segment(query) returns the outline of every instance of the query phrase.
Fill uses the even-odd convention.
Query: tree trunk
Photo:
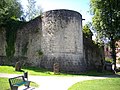
[[[112,50],[111,55],[113,59],[113,63],[114,67],[113,66],[114,73],[116,70],[116,52],[115,49],[116,51],[115,42],[115,37],[114,39],[115,35],[114,37],[115,34],[113,26],[113,21],[112,23],[113,15],[113,10],[112,12],[113,5],[112,7],[111,2],[112,1],[108,0],[109,1],[110,15],[110,28],[111,34],[110,35],[111,41],[111,45],[110,45]]]
[[[114,41],[113,37],[111,37],[111,48],[112,50],[111,55],[113,59],[113,63],[114,67],[113,70],[116,71],[116,53],[115,49],[116,51],[115,43],[115,39]]]

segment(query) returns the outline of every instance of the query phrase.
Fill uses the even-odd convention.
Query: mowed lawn
[[[111,78],[109,79],[105,79],[95,80],[91,80],[79,82],[70,87],[68,90],[120,90],[120,78]]]
[[[0,73],[4,73],[13,74],[23,74],[24,72],[28,72],[28,74],[33,75],[37,75],[46,76],[54,73],[52,73],[52,72],[45,69],[43,69],[35,67],[22,67],[21,71],[15,71],[15,67],[11,66],[0,66]]]
[[[77,83],[69,88],[68,90],[120,90],[120,78],[113,78],[109,79],[95,80],[90,80]],[[24,71],[29,73],[31,75],[35,75],[46,76],[50,76],[52,75],[53,77],[54,73],[54,72],[44,69],[35,67],[23,67],[21,72],[19,71],[15,71],[15,68],[12,66],[0,66],[0,73],[4,73],[15,74],[23,74]],[[59,76],[97,76],[101,75],[99,76],[104,75],[113,75],[113,73],[109,72],[105,72],[101,73],[94,71],[89,71],[91,72],[87,72],[82,74],[71,74],[61,73],[60,71],[60,75],[56,75]],[[10,87],[9,86],[8,78],[0,78],[0,90],[9,90]],[[37,84],[33,82],[33,86],[37,87],[36,86],[36,85],[38,86]]]
[[[10,86],[8,80],[8,78],[0,78],[0,90],[10,90]]]

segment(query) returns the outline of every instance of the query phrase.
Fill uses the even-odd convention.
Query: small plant
[[[39,56],[42,56],[43,54],[44,53],[40,50],[37,51],[37,52]]]
[[[120,58],[117,59],[120,61]]]
[[[120,65],[120,58],[118,58],[118,62]]]
[[[106,62],[111,63],[112,63],[112,59],[108,57],[106,57],[105,60]]]

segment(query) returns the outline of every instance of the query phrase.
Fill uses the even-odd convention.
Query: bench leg
[[[30,81],[29,81],[24,85],[29,88],[30,85]]]
[[[18,90],[18,86],[12,86],[11,90]]]

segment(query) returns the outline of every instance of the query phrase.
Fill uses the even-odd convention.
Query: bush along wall
[[[8,60],[11,60],[14,55],[15,51],[15,43],[16,39],[17,29],[18,31],[20,27],[21,28],[24,24],[24,22],[13,20],[12,19],[7,21],[5,26],[6,34],[6,43],[7,41],[6,50],[6,55]]]

